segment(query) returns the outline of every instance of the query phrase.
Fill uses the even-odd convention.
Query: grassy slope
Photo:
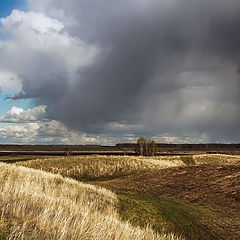
[[[90,183],[102,185],[101,180],[112,179],[116,178],[107,185],[102,186],[115,190],[118,194],[119,202],[119,212],[122,219],[127,220],[136,225],[145,226],[150,223],[156,231],[160,231],[163,229],[167,231],[173,231],[184,236],[187,239],[237,239],[233,235],[228,235],[230,229],[222,228],[221,221],[225,221],[224,217],[214,209],[210,210],[206,207],[200,207],[200,203],[193,204],[185,201],[178,201],[175,197],[179,194],[171,195],[171,191],[168,198],[159,195],[151,196],[151,192],[145,192],[145,186],[137,194],[133,192],[138,186],[133,182],[137,179],[134,176],[131,182],[133,191],[126,190],[128,183],[124,182],[121,191],[114,189],[114,185],[118,183],[118,177],[128,175],[148,169],[160,169],[160,164],[156,164],[157,161],[165,161],[162,168],[173,166],[183,166],[195,164],[198,165],[206,164],[215,165],[239,165],[240,160],[239,156],[218,155],[202,155],[182,157],[175,156],[173,157],[158,157],[153,159],[145,158],[140,165],[136,158],[128,157],[117,157],[91,156],[90,158],[82,157],[73,157],[69,159],[65,158],[51,158],[46,160],[28,161],[22,164],[29,167],[42,168],[48,171],[56,172],[65,175],[70,174],[70,177],[83,180],[98,180],[98,182],[94,181]],[[83,166],[84,165],[87,167],[83,170],[88,173],[84,175],[82,171],[75,171],[77,166]],[[190,196],[195,193],[188,189],[188,181],[184,180],[187,188],[185,192],[189,192]],[[145,179],[145,184],[149,183],[150,179]],[[191,170],[189,180],[194,180],[191,176]],[[168,185],[170,179],[163,184]],[[141,185],[141,180],[138,179],[138,184]],[[172,185],[174,189],[175,183],[173,181]],[[70,168],[73,171],[65,171]],[[203,186],[193,186],[201,188]],[[104,171],[100,174],[103,167]],[[92,174],[90,178],[88,174]],[[167,162],[171,163],[169,166]],[[175,174],[170,172],[168,174]],[[158,184],[157,181],[154,185]]]
[[[196,239],[206,239],[213,240],[222,239],[221,232],[214,231],[208,227],[210,221],[217,217],[215,214],[206,209],[195,206],[190,204],[182,203],[165,198],[162,197],[150,196],[124,195],[120,194],[119,197],[119,214],[123,220],[128,220],[135,225],[146,226],[147,224],[151,224],[153,229],[158,232],[162,232],[163,230],[167,232],[174,232],[178,234],[183,236],[184,238],[193,240]],[[208,222],[205,223],[201,222],[204,220]]]
[[[180,239],[172,235],[162,235],[156,234],[150,229],[141,229],[119,220],[116,210],[117,199],[115,194],[105,189],[97,188],[91,185],[84,184],[71,179],[66,179],[58,175],[55,175],[41,171],[0,163],[0,170],[2,174],[0,176],[0,232],[10,231],[13,239],[35,240],[39,239],[64,240],[70,239],[75,240],[83,239],[90,240],[96,239],[101,240],[113,239],[118,240],[126,239],[131,240],[139,239],[154,240],[175,240]],[[2,238],[6,238],[3,234]]]
[[[65,177],[69,177],[78,180],[82,181],[91,180],[101,180],[115,178],[128,175],[145,170],[150,170],[166,168],[170,167],[183,166],[185,165],[179,157],[167,158],[160,159],[160,158],[139,157],[133,156],[96,156],[93,155],[89,156],[83,156],[61,157],[52,157],[21,162],[16,164],[19,165],[37,169],[42,169],[49,172],[60,174]]]

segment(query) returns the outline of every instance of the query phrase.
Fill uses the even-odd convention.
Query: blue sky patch
[[[12,10],[16,9],[21,10],[25,10],[26,6],[26,1],[24,0],[1,0],[0,3],[0,18],[4,18],[10,15],[12,11]]]
[[[18,100],[5,99],[6,96],[9,96],[5,93],[3,91],[0,95],[0,115],[4,115],[8,111],[14,106],[22,108],[26,110],[26,109],[31,108],[35,105],[32,104],[32,101],[28,99]]]
[[[5,97],[9,95],[12,95],[5,92],[0,92],[0,115],[4,114],[12,108],[13,106],[20,107],[24,109],[30,108],[34,105],[31,102],[31,100],[19,100],[15,101],[8,99],[6,101]],[[24,0],[1,0],[0,3],[0,18],[4,18],[10,15],[13,10],[16,9],[21,10],[25,10],[26,8],[26,1]],[[7,34],[2,32],[1,31],[0,40],[4,40],[7,38]],[[1,23],[0,25],[1,27]]]

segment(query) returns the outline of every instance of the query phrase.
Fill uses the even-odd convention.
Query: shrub
[[[195,160],[194,160],[192,155],[188,155],[184,156],[180,156],[181,160],[187,165],[195,165]]]
[[[135,148],[135,152],[137,155],[144,156],[153,156],[157,154],[158,150],[156,142],[153,140],[148,140],[143,137],[139,137],[141,138],[138,138],[137,143]]]
[[[72,152],[70,150],[66,150],[65,153],[66,156],[68,157],[72,156]]]

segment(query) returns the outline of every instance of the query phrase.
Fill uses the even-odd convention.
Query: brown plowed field
[[[232,237],[225,236],[223,239],[240,239],[240,166],[216,166],[203,165],[199,166],[195,166],[171,168],[148,172],[144,172],[111,180],[105,181],[98,184],[119,193],[143,195],[162,196],[182,202],[196,204],[196,205],[205,207],[222,216],[217,225],[226,230],[225,233],[233,233]]]

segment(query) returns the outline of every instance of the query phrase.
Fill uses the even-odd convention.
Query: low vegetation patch
[[[181,160],[187,165],[195,165],[195,161],[192,155],[182,155],[184,156],[180,156]]]
[[[202,221],[207,219],[209,224],[217,218],[213,213],[206,209],[195,206],[191,204],[182,203],[165,198],[161,197],[151,196],[145,196],[120,194],[119,197],[119,214],[123,220],[128,220],[134,225],[143,227],[151,224],[152,228],[158,232],[166,231],[167,232],[174,232],[181,235],[187,239],[204,239],[213,240],[222,239],[219,232],[214,232],[207,227]]]

